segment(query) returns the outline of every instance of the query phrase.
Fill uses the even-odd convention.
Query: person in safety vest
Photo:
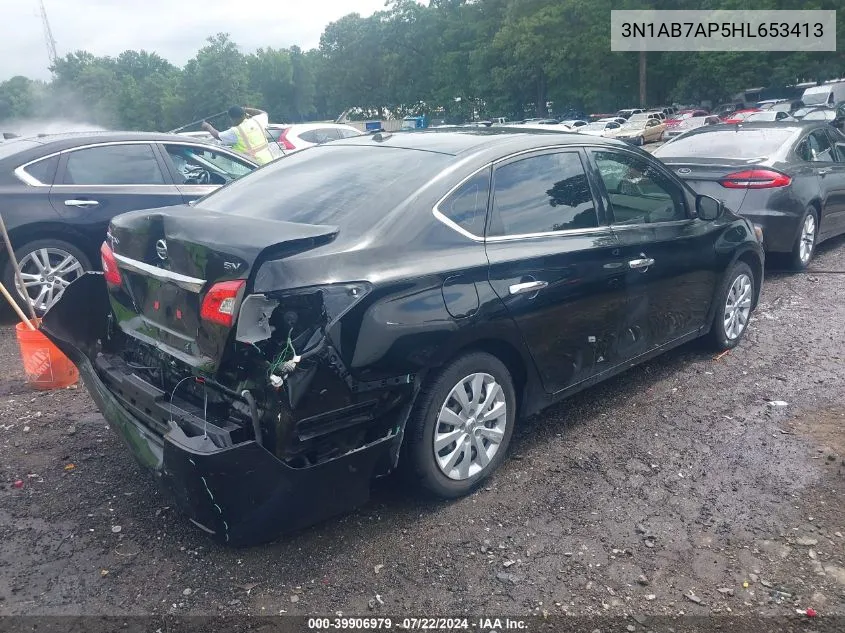
[[[222,143],[236,151],[249,157],[260,165],[270,162],[273,158],[266,135],[265,129],[268,124],[268,116],[266,112],[257,109],[234,106],[229,109],[228,114],[232,122],[232,127],[222,132],[217,130],[207,122],[203,121],[202,128]]]

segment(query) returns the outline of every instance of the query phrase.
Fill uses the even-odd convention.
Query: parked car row
[[[81,259],[44,262],[40,244],[23,249],[36,255],[25,282],[53,288],[52,302],[38,290],[46,334],[75,362],[96,403],[139,461],[156,473],[194,524],[225,543],[261,542],[365,502],[372,479],[398,469],[418,489],[448,499],[475,491],[505,460],[516,421],[678,345],[703,337],[718,351],[735,347],[745,334],[763,284],[765,252],[788,255],[797,269],[808,266],[816,244],[845,230],[845,136],[823,121],[703,124],[669,140],[652,155],[635,147],[666,131],[665,113],[651,110],[576,131],[559,123],[360,135],[318,144],[254,170],[255,166],[222,148],[172,135],[132,135],[15,139],[0,147],[0,177],[10,203],[48,215],[59,240],[88,225],[90,248],[98,243],[102,274],[87,274]],[[134,207],[88,219],[112,194],[147,198]],[[216,188],[218,183],[188,183],[219,171],[228,174],[228,185],[195,200],[188,187]],[[76,160],[79,152],[116,148],[98,162]],[[151,198],[159,188],[172,185],[180,194],[171,201]],[[75,269],[74,283],[53,283],[69,265]],[[68,199],[87,203],[61,214]],[[675,127],[712,117],[692,114]],[[50,207],[22,206],[45,198]]]

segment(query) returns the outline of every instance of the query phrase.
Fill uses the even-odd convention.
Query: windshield
[[[826,91],[824,92],[813,93],[807,94],[805,93],[801,100],[806,105],[818,105],[827,103],[831,91]]]
[[[265,166],[200,200],[196,206],[200,208],[242,216],[312,224],[338,225],[347,235],[361,235],[371,228],[395,206],[450,165],[455,159],[452,155],[380,146],[351,146],[325,144],[291,154]]]
[[[795,129],[766,128],[759,129],[727,127],[724,131],[713,126],[701,132],[692,133],[657,149],[654,154],[662,159],[669,158],[689,158],[702,157],[711,158],[748,159],[766,157],[777,151],[795,135]]]
[[[738,112],[731,115],[730,119],[733,120],[745,120],[752,114],[754,113],[751,112]]]
[[[649,119],[647,118],[636,120],[630,120],[622,127],[625,129],[641,129],[645,127]]]
[[[804,117],[811,112],[815,111],[815,109],[813,108],[802,108],[798,110],[797,110],[793,113],[793,117],[798,118],[802,118]]]

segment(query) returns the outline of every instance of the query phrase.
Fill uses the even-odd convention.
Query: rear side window
[[[441,203],[438,208],[441,214],[474,236],[483,236],[487,213],[490,182],[490,169],[487,168],[467,181]]]
[[[778,151],[794,137],[795,129],[760,128],[756,129],[748,128],[741,129],[731,126],[723,129],[710,128],[706,133],[700,133],[682,137],[671,143],[661,146],[653,154],[660,158],[692,157],[749,159],[767,157]]]
[[[127,144],[96,147],[69,152],[63,180],[64,184],[89,185],[156,185],[167,184],[151,146],[147,144]]]
[[[579,154],[575,152],[564,152],[524,158],[497,168],[494,177],[493,211],[487,236],[525,235],[575,229],[598,227],[597,213],[584,168]]]
[[[59,161],[59,155],[55,155],[41,160],[26,167],[24,171],[44,185],[52,185],[55,177]]]

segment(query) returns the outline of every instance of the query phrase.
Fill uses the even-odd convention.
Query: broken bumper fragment
[[[233,441],[226,430],[175,404],[168,394],[133,373],[112,354],[103,354],[98,348],[107,331],[110,309],[101,276],[88,274],[77,280],[44,319],[44,332],[76,364],[85,385],[110,426],[120,435],[140,464],[151,471],[193,523],[219,540],[236,546],[262,543],[361,505],[368,500],[371,479],[390,470],[402,438],[398,430],[372,440],[341,455],[315,464],[294,468],[252,439]]]
[[[308,468],[291,468],[253,441],[222,449],[203,436],[189,437],[175,424],[162,437],[151,431],[111,393],[88,359],[81,354],[74,357],[85,384],[109,424],[123,439],[141,465],[153,471],[184,513],[199,527],[220,540],[235,545],[247,545],[271,540],[280,534],[301,528],[360,505],[368,501],[370,481],[381,463],[388,459],[395,437],[388,437],[340,457]]]

